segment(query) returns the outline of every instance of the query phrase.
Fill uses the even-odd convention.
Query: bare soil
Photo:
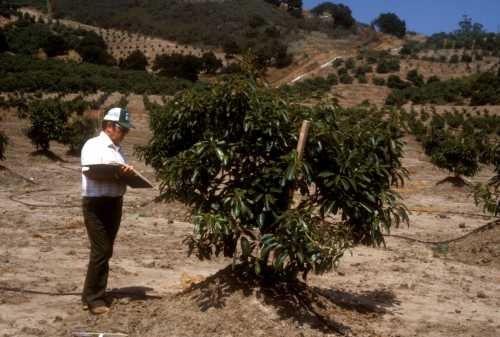
[[[264,284],[232,270],[230,260],[201,261],[187,256],[183,238],[192,231],[186,206],[176,203],[156,203],[157,190],[129,190],[125,198],[124,214],[111,265],[109,288],[111,311],[103,316],[93,316],[81,308],[80,297],[89,251],[80,206],[80,185],[79,158],[67,156],[65,148],[53,143],[51,157],[33,154],[34,149],[22,132],[26,124],[9,111],[0,111],[4,118],[1,127],[11,139],[0,176],[0,336],[69,336],[75,331],[98,332],[119,332],[134,336],[337,336],[465,336],[498,337],[500,333],[500,227],[493,225],[476,232],[471,231],[494,220],[475,206],[469,189],[446,184],[435,185],[448,175],[432,166],[414,139],[408,138],[404,163],[411,174],[407,184],[399,190],[411,212],[411,225],[393,229],[385,247],[357,247],[345,255],[336,271],[310,277],[306,285],[299,283],[294,285]],[[124,145],[129,161],[153,181],[155,173],[133,155],[133,146],[145,143],[150,135],[142,104],[138,96],[131,97],[130,110],[138,128],[131,132]],[[471,234],[461,240],[440,245],[425,244],[403,237],[436,242]],[[483,181],[493,174],[486,166],[474,180]]]

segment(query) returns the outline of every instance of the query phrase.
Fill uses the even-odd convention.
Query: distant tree
[[[334,25],[337,27],[340,26],[346,28],[350,28],[355,25],[355,21],[352,15],[351,9],[347,6],[343,4],[336,4],[329,2],[324,2],[311,9],[311,13],[317,16],[321,15],[325,13],[329,13],[332,17],[334,21]]]
[[[202,63],[202,70],[209,74],[215,74],[219,68],[220,69],[222,66],[222,61],[218,59],[214,53],[212,52],[207,52],[202,55],[201,61]]]
[[[404,37],[406,33],[406,25],[405,21],[401,20],[396,14],[392,13],[381,13],[378,18],[373,21],[372,25],[378,28],[381,32],[393,35],[400,38]]]
[[[198,57],[191,55],[186,55],[175,53],[170,55],[165,54],[157,56],[154,63],[153,69],[158,70],[160,75],[162,75],[177,78],[182,78],[187,79],[194,82],[198,79],[198,75],[202,68],[202,59]]]
[[[466,53],[465,52],[462,56],[461,61],[467,63],[473,62],[472,61],[472,56],[470,54]]]
[[[410,86],[410,84],[409,83],[404,81],[397,75],[396,75],[393,74],[389,76],[387,82],[387,86],[394,89],[404,89]]]
[[[302,9],[303,5],[302,0],[286,0],[286,4],[288,5],[288,11],[291,15],[295,17],[300,18],[303,16],[302,11]]]
[[[65,39],[59,35],[52,34],[47,37],[46,41],[42,44],[42,48],[49,57],[54,57],[60,55],[66,54],[69,48],[69,45]]]
[[[424,83],[424,79],[422,75],[418,73],[419,72],[415,69],[412,70],[407,73],[407,80],[411,82],[416,86],[422,86]]]
[[[136,50],[130,54],[119,64],[120,68],[124,69],[133,70],[142,70],[144,71],[148,65],[148,61],[146,57],[143,52],[139,50]]]
[[[422,48],[423,46],[420,42],[416,41],[407,41],[403,46],[400,52],[401,55],[404,55],[409,56],[417,54]]]
[[[457,35],[463,38],[464,37],[475,37],[484,33],[483,25],[479,23],[473,23],[471,18],[467,15],[463,15],[463,19],[458,24],[460,28],[459,29],[455,31],[455,35]]]
[[[355,21],[352,15],[351,9],[347,6],[342,4],[338,4],[332,13],[332,18],[333,16],[335,26],[340,26],[346,28],[350,28],[354,26],[355,25]]]
[[[231,56],[240,53],[241,50],[238,44],[233,40],[229,39],[230,40],[226,40],[222,45],[223,50],[226,55],[229,56]]]
[[[392,57],[383,57],[378,60],[377,68],[376,69],[377,73],[381,73],[381,74],[399,71],[400,69],[400,62],[398,58]]]
[[[99,64],[112,65],[116,63],[112,56],[107,52],[107,46],[105,42],[102,37],[93,32],[87,32],[83,38],[76,47],[76,51],[80,54],[84,62]]]

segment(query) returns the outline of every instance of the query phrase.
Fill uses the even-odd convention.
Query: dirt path
[[[231,263],[224,259],[202,262],[187,256],[182,240],[193,228],[185,218],[186,208],[178,203],[162,204],[151,202],[157,194],[156,190],[129,190],[125,199],[124,217],[112,261],[109,287],[114,301],[110,315],[95,318],[82,310],[79,300],[88,254],[88,246],[80,209],[78,159],[66,156],[64,148],[54,145],[52,149],[64,162],[31,156],[33,148],[21,131],[25,125],[10,113],[1,124],[11,140],[3,165],[9,169],[0,171],[0,336],[69,336],[74,330],[126,332],[131,336],[338,336],[340,331],[350,336],[437,336],[464,336],[498,337],[500,330],[500,258],[493,250],[486,258],[465,246],[431,246],[389,237],[386,248],[360,247],[345,255],[336,272],[311,277],[308,283],[315,292],[328,300],[327,313],[328,321],[318,319],[293,298],[232,282],[223,274],[210,277]],[[409,138],[404,163],[411,173],[411,180],[400,191],[412,213],[410,227],[397,228],[391,233],[427,240],[443,240],[462,235],[492,220],[482,215],[466,190],[436,183],[447,175],[432,166],[417,144]],[[133,164],[149,178],[154,179],[153,171],[132,155],[134,145],[143,144],[149,136],[146,115],[136,119],[138,127],[127,139],[125,150]],[[480,234],[489,238],[494,246],[499,234],[493,230]],[[485,179],[492,173],[485,168],[477,179]],[[476,240],[470,247],[479,247]],[[193,282],[199,285],[189,288]]]

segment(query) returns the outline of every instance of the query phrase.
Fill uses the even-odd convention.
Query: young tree
[[[381,114],[357,110],[347,111],[337,107],[310,109],[289,106],[282,98],[254,80],[243,77],[234,77],[208,88],[202,88],[180,94],[164,107],[157,107],[150,112],[153,135],[148,145],[139,150],[140,155],[155,168],[158,178],[162,181],[161,196],[165,199],[177,199],[191,206],[195,233],[186,241],[201,259],[220,254],[234,257],[256,274],[266,277],[273,275],[286,280],[294,280],[300,272],[305,277],[310,270],[319,273],[330,270],[348,247],[356,243],[378,244],[383,240],[381,231],[405,215],[390,187],[403,173],[400,161],[402,154],[401,134],[395,118],[384,119]],[[296,151],[298,129],[304,119],[312,120],[311,130],[303,157]],[[331,222],[326,219],[339,219]]]
[[[29,118],[32,124],[30,128],[27,131],[27,135],[38,150],[46,152],[50,150],[50,141],[59,141],[64,132],[65,125],[68,119],[69,115],[63,104],[56,99],[46,99],[48,100],[36,101],[30,105]]]
[[[377,27],[380,31],[384,33],[393,35],[400,38],[404,37],[406,33],[406,25],[405,21],[401,20],[396,14],[392,13],[381,13],[372,23],[373,26]]]

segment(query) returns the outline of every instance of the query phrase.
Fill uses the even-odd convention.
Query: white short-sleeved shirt
[[[126,163],[125,159],[120,147],[115,145],[107,134],[101,131],[100,135],[88,140],[83,147],[81,154],[82,176],[82,196],[89,197],[103,197],[101,196],[116,197],[123,196],[126,191],[126,184],[118,181],[111,181],[95,180],[87,177],[83,174],[84,166],[93,164]]]

